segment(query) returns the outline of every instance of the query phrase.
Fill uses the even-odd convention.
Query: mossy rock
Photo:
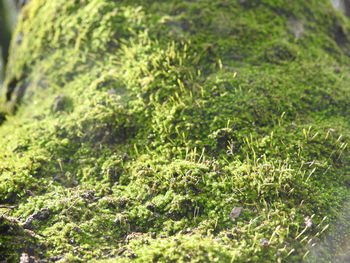
[[[314,244],[319,242],[335,221],[343,203],[349,196],[348,153],[350,104],[349,80],[350,21],[325,0],[300,1],[238,0],[163,1],[57,0],[33,0],[23,10],[12,43],[1,107],[0,146],[0,203],[16,207],[6,213],[18,219],[20,224],[34,232],[42,260],[67,262],[298,262],[307,258]],[[11,247],[3,253],[14,253]]]

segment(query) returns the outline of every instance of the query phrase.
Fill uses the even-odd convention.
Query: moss
[[[36,248],[35,243],[36,239],[30,231],[26,231],[20,226],[15,218],[11,218],[1,215],[0,220],[0,228],[1,232],[0,241],[0,250],[1,254],[0,259],[5,262],[16,262],[19,260],[21,253],[31,253],[32,256],[38,256],[35,253]]]
[[[229,262],[235,259],[235,255],[226,247],[219,244],[213,239],[194,235],[182,235],[167,239],[162,238],[154,239],[140,235],[131,237],[130,241],[130,248],[119,252],[124,257],[120,262]],[[118,262],[114,260],[106,260],[100,262]],[[139,250],[140,247],[145,247],[146,249]]]
[[[349,194],[346,168],[349,162],[347,146],[349,138],[349,61],[346,41],[350,24],[326,1],[174,1],[158,3],[151,1],[110,1],[106,0],[52,1],[33,0],[23,11],[13,41],[1,111],[8,111],[0,128],[0,203],[16,206],[8,214],[18,218],[19,224],[36,234],[42,255],[36,256],[50,261],[83,262],[90,261],[141,262],[300,262],[313,243],[319,242]],[[19,258],[20,254],[6,247],[7,253]],[[230,216],[234,208],[242,209],[238,216]]]

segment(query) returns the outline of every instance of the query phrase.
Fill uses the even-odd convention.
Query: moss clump
[[[348,195],[346,166],[349,162],[347,147],[349,128],[349,64],[347,39],[350,23],[332,8],[328,1],[175,1],[156,3],[152,1],[110,1],[106,0],[54,1],[33,0],[23,11],[13,40],[2,105],[4,111],[9,112],[0,128],[0,201],[17,207],[8,212],[36,234],[44,258],[52,261],[175,262],[299,262],[326,231]],[[341,28],[340,36],[334,31]]]

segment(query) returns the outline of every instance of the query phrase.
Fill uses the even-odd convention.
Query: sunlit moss
[[[55,1],[34,0],[23,11],[12,44],[11,55],[2,102],[2,111],[7,112],[6,120],[0,127],[0,201],[15,208],[2,209],[36,234],[37,249],[49,260],[77,261],[108,260],[114,262],[277,262],[299,262],[313,243],[318,241],[334,218],[348,192],[346,183],[349,179],[345,172],[348,161],[347,143],[349,139],[349,72],[348,47],[349,22],[331,7],[329,1],[173,1],[157,3],[153,1],[109,1],[105,0]],[[1,248],[9,259],[18,257],[25,248],[21,245],[17,249]],[[229,216],[234,207],[243,208],[239,216]]]

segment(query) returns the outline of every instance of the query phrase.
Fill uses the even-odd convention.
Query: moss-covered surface
[[[327,231],[348,195],[349,175],[346,170],[349,159],[347,144],[349,140],[350,92],[350,22],[326,0],[235,0],[162,1],[56,0],[33,0],[23,11],[13,40],[4,93],[2,99],[2,111],[9,113],[0,128],[0,202],[15,208],[1,208],[2,213],[17,219],[16,231],[29,231],[35,239],[37,258],[63,262],[247,262],[299,262]],[[1,232],[0,254],[15,262],[27,248],[21,241],[9,245]]]

